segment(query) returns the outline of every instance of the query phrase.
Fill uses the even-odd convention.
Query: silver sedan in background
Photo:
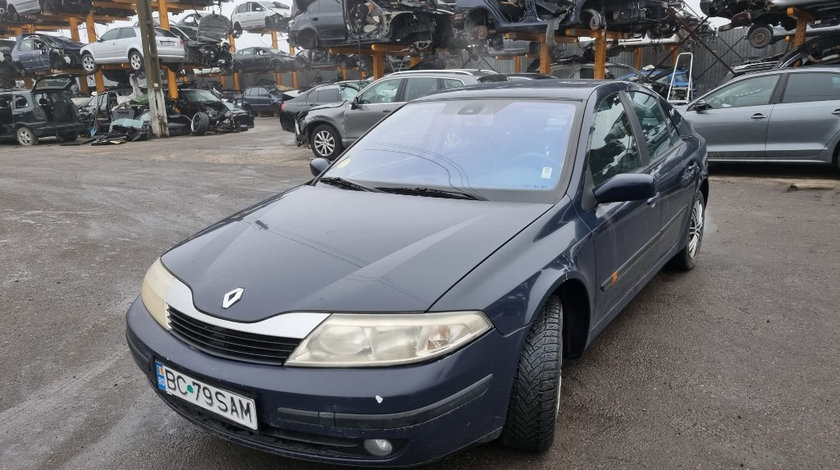
[[[707,93],[686,106],[677,109],[706,140],[710,161],[754,161],[792,163],[825,163],[840,167],[838,161],[840,149],[840,68],[810,67],[806,68],[779,70],[739,77]]]

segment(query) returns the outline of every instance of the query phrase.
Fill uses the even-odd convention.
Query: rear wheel
[[[686,243],[684,247],[669,263],[672,268],[686,271],[692,269],[696,264],[699,253],[702,243],[705,221],[705,200],[702,192],[698,191],[691,209],[688,230],[688,235]]]
[[[333,160],[341,153],[342,147],[341,141],[339,136],[335,129],[328,125],[322,124],[315,128],[312,133],[310,139],[310,145],[316,157],[325,158],[329,160]]]
[[[136,72],[143,70],[143,58],[141,54],[135,50],[129,51],[128,60],[129,64],[132,70]]]
[[[24,146],[28,146],[37,145],[38,139],[36,135],[29,128],[25,126],[20,126],[16,131],[16,138],[19,145]]]
[[[550,447],[554,439],[556,423],[559,412],[562,360],[562,302],[558,296],[553,295],[548,300],[529,330],[520,358],[512,390],[505,424],[500,439],[503,445],[520,450],[541,451]]]

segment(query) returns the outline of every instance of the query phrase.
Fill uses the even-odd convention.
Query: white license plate
[[[173,41],[160,41],[160,44],[164,46],[174,46],[175,44],[175,42]]]
[[[155,363],[158,388],[167,393],[249,428],[254,430],[258,430],[255,401],[236,393],[221,389],[192,378],[157,362]]]

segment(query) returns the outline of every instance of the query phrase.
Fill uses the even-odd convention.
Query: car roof
[[[386,76],[420,75],[422,74],[445,75],[466,75],[478,77],[497,74],[497,72],[491,70],[477,69],[429,69],[427,70],[410,70],[394,72]]]
[[[499,82],[462,88],[453,88],[419,98],[414,101],[429,101],[455,99],[494,99],[503,98],[526,99],[552,99],[585,101],[597,90],[601,88],[620,89],[647,90],[633,83],[610,80],[558,80],[543,80],[508,82]]]

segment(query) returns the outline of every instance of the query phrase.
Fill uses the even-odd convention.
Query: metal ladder
[[[668,91],[666,98],[667,101],[673,104],[685,104],[690,102],[693,97],[693,71],[694,57],[692,52],[683,52],[678,54],[674,66],[670,79]],[[688,63],[687,73],[688,79],[687,86],[675,86],[677,72],[681,70],[680,65],[684,55],[687,57]]]

